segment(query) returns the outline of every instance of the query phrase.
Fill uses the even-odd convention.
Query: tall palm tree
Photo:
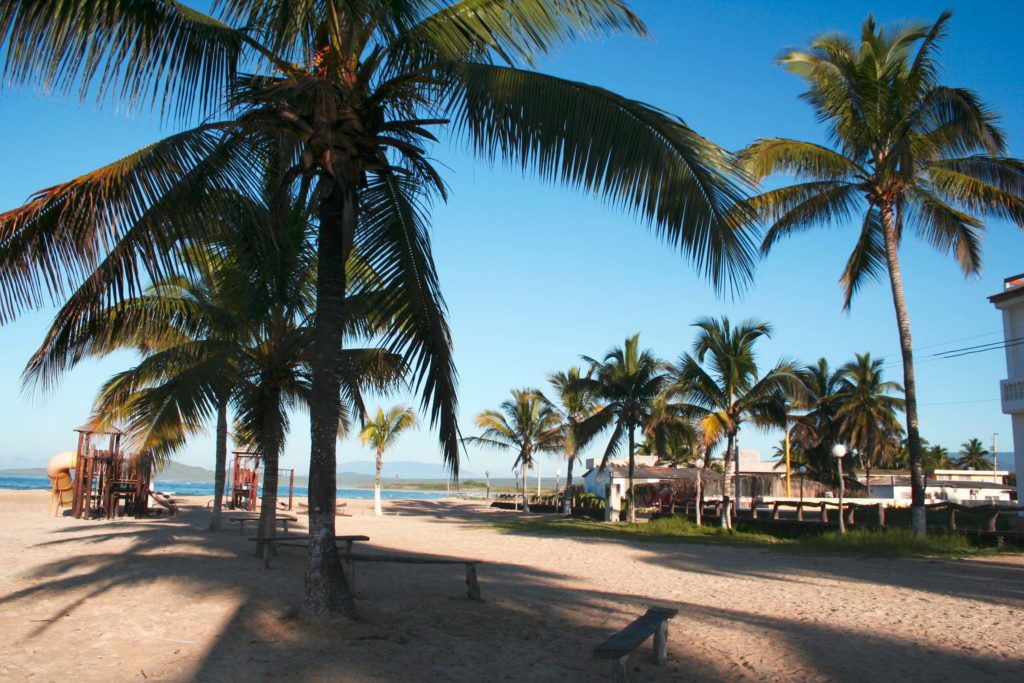
[[[982,216],[1008,219],[1024,227],[1024,162],[1006,156],[1007,145],[995,114],[971,91],[940,84],[937,53],[951,15],[945,11],[934,24],[916,22],[889,28],[878,27],[870,16],[863,24],[859,42],[833,32],[814,39],[808,50],[788,50],[779,62],[805,80],[809,88],[803,96],[826,126],[832,147],[781,138],[760,139],[739,153],[748,170],[758,179],[780,172],[793,174],[800,183],[766,192],[753,199],[750,206],[770,224],[761,249],[767,253],[778,240],[818,224],[846,221],[859,214],[859,237],[839,280],[844,290],[844,309],[848,309],[855,293],[868,281],[888,275],[896,315],[903,363],[907,429],[911,472],[913,528],[920,534],[926,533],[923,464],[919,430],[911,328],[898,252],[905,226],[940,251],[955,257],[965,276],[977,275],[981,268]]]
[[[581,424],[601,408],[592,386],[580,381],[584,378],[579,367],[573,366],[566,372],[557,372],[549,374],[547,379],[558,400],[557,410],[562,432],[563,453],[566,460],[567,471],[563,501],[563,511],[566,516],[572,515],[572,499],[573,471],[580,449],[585,448],[594,435],[585,435],[580,428]]]
[[[375,449],[376,455],[376,462],[374,492],[374,508],[376,516],[382,515],[381,494],[381,483],[383,459],[384,452],[396,443],[398,439],[405,431],[414,428],[418,425],[418,417],[413,409],[403,406],[393,406],[386,413],[382,407],[378,407],[376,414],[364,426],[360,432],[360,439],[364,446],[369,445]]]
[[[519,468],[522,482],[523,513],[529,513],[527,486],[527,470],[532,468],[536,457],[545,452],[552,453],[563,449],[563,435],[559,414],[537,389],[512,389],[512,399],[503,401],[498,410],[486,410],[478,414],[475,420],[476,426],[482,430],[480,436],[466,437],[466,443],[502,450],[511,450],[517,454],[512,469]]]
[[[963,443],[959,452],[959,457],[956,461],[956,467],[960,469],[966,469],[983,470],[991,468],[992,464],[988,459],[989,452],[984,447],[981,441],[976,438],[972,438],[968,441]]]
[[[635,467],[636,429],[641,428],[650,420],[656,402],[662,393],[667,381],[667,364],[648,350],[640,350],[638,333],[625,340],[623,346],[611,348],[601,360],[582,356],[591,366],[590,377],[582,380],[583,385],[604,403],[603,407],[582,423],[579,431],[589,438],[608,427],[613,426],[612,433],[599,468],[604,469],[610,456],[620,450],[625,440],[628,459],[628,521],[633,524],[636,520],[633,493]]]
[[[769,323],[749,320],[733,326],[727,317],[719,319],[703,318],[693,325],[699,329],[691,353],[683,354],[673,369],[671,393],[682,400],[689,413],[699,420],[700,430],[707,446],[725,439],[722,527],[731,527],[732,503],[731,488],[734,483],[737,506],[740,494],[739,478],[735,476],[735,464],[738,457],[738,434],[743,423],[749,422],[759,427],[784,426],[786,418],[786,396],[799,396],[801,391],[797,367],[791,362],[782,359],[768,372],[760,377],[753,346],[760,338],[770,337],[772,327]]]
[[[889,435],[901,430],[896,413],[904,409],[904,400],[892,394],[902,392],[902,388],[895,382],[883,381],[883,360],[871,358],[870,353],[855,354],[855,360],[840,367],[841,385],[837,398],[835,416],[838,421],[841,435],[851,448],[856,450],[865,471],[865,486],[869,485],[872,465],[881,462],[883,450]]]
[[[222,189],[254,184],[249,158],[267,136],[284,136],[294,159],[282,181],[316,202],[318,269],[311,382],[310,548],[304,604],[315,614],[352,613],[352,602],[334,541],[336,430],[340,410],[338,368],[347,321],[347,262],[357,249],[385,281],[378,311],[396,325],[385,337],[389,349],[404,356],[414,375],[423,410],[438,429],[444,459],[457,476],[458,458],[456,383],[450,336],[428,234],[430,202],[445,197],[445,187],[427,152],[441,129],[465,137],[472,152],[487,160],[507,162],[546,180],[601,196],[610,203],[639,215],[719,287],[748,281],[755,251],[743,229],[743,174],[731,156],[664,111],[593,86],[538,73],[529,67],[568,41],[614,33],[647,34],[644,25],[621,0],[444,0],[284,2],[217,0],[215,19],[182,4],[155,0],[106,0],[102,9],[61,0],[0,0],[0,45],[6,79],[13,84],[38,84],[61,91],[116,93],[126,107],[157,106],[165,118],[188,123],[198,114],[205,121],[86,175],[39,192],[26,206],[0,215],[0,322],[69,293],[84,318],[132,284],[161,277],[174,266],[168,245],[207,231]]]

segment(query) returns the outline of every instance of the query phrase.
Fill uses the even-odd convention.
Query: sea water
[[[188,496],[213,496],[214,483],[184,482],[157,480],[154,485],[154,489],[171,495]],[[27,490],[51,490],[50,478],[43,476],[0,475],[0,489]],[[389,500],[398,499],[435,499],[444,498],[447,494],[439,492],[404,490],[391,490],[383,489],[381,493],[383,499]],[[373,499],[373,489],[338,488],[337,493],[338,498],[355,499]],[[295,486],[294,491],[295,497],[304,498],[308,495],[307,487]],[[288,486],[278,488],[278,497],[288,497]]]

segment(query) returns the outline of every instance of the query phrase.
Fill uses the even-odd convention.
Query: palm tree
[[[547,379],[557,397],[559,405],[557,409],[562,435],[563,451],[567,466],[565,489],[563,500],[563,511],[566,516],[570,516],[572,511],[572,500],[573,470],[580,449],[585,447],[593,435],[583,435],[579,426],[601,408],[594,394],[592,385],[581,382],[582,378],[580,368],[572,365],[567,372],[558,372],[549,374]]]
[[[466,437],[466,443],[502,450],[511,450],[517,453],[512,469],[520,468],[522,484],[523,513],[529,513],[527,486],[527,470],[532,468],[536,457],[545,452],[556,452],[563,449],[563,435],[559,416],[556,410],[538,390],[525,388],[511,391],[512,399],[503,401],[498,410],[485,410],[477,415],[475,423],[482,431],[480,436]]]
[[[989,452],[984,447],[981,441],[977,438],[973,438],[962,444],[959,453],[960,457],[956,461],[956,468],[963,469],[983,470],[991,468],[992,464],[988,459]]]
[[[780,239],[815,225],[847,220],[862,210],[857,242],[840,278],[845,293],[844,308],[848,309],[855,293],[868,281],[888,274],[898,326],[903,364],[907,429],[911,471],[913,528],[921,535],[926,531],[924,508],[925,482],[919,430],[911,329],[898,253],[905,226],[942,252],[953,255],[967,277],[981,270],[981,215],[1007,218],[1024,227],[1024,162],[1005,156],[1007,146],[995,114],[970,90],[940,85],[936,55],[951,14],[945,11],[933,25],[918,22],[882,29],[869,17],[863,24],[859,43],[833,32],[814,39],[809,50],[788,50],[779,60],[810,86],[803,96],[826,126],[834,148],[788,139],[760,139],[739,153],[748,170],[758,179],[780,172],[793,174],[801,183],[766,192],[753,199],[750,206],[770,225],[761,249],[766,253]]]
[[[769,323],[749,320],[733,327],[727,317],[719,319],[703,318],[693,325],[699,329],[693,347],[693,354],[684,353],[674,367],[671,392],[685,403],[687,411],[699,420],[700,430],[708,446],[725,439],[722,527],[731,527],[732,502],[729,488],[735,482],[737,505],[740,496],[739,479],[734,477],[735,463],[738,458],[738,436],[742,423],[749,422],[759,427],[785,426],[786,397],[801,395],[797,368],[789,361],[781,360],[769,371],[760,377],[753,346],[761,337],[770,337],[772,327]]]
[[[898,383],[883,381],[883,362],[879,359],[872,359],[869,353],[855,355],[855,360],[840,367],[841,385],[836,400],[837,404],[835,414],[841,434],[851,448],[856,450],[865,471],[865,486],[869,485],[872,465],[881,462],[884,445],[891,434],[901,431],[896,413],[904,409],[904,401],[891,393],[903,392]]]
[[[381,482],[383,458],[384,453],[387,449],[395,444],[402,433],[418,426],[418,417],[413,409],[402,406],[394,406],[385,413],[383,407],[378,407],[376,414],[362,429],[360,433],[360,438],[363,445],[371,445],[376,450],[376,462],[374,492],[374,508],[376,516],[382,515],[381,494]]]
[[[603,471],[610,456],[618,451],[626,441],[628,460],[628,521],[634,524],[636,519],[633,501],[633,488],[635,468],[635,430],[644,426],[651,417],[654,406],[665,386],[667,379],[665,362],[655,357],[650,350],[639,350],[639,332],[625,340],[623,346],[610,349],[602,360],[582,356],[591,366],[590,377],[580,381],[605,405],[581,424],[579,432],[590,438],[609,426],[614,426],[599,468]],[[606,501],[610,509],[612,501]]]
[[[474,153],[537,173],[542,179],[602,196],[609,203],[637,213],[719,287],[749,281],[755,250],[744,230],[743,175],[732,157],[670,114],[599,88],[535,72],[529,66],[567,41],[613,33],[647,34],[642,22],[619,0],[457,0],[278,2],[222,0],[216,20],[182,4],[153,0],[109,0],[101,12],[59,0],[6,0],[0,4],[0,49],[9,83],[40,84],[61,91],[120,93],[125,106],[159,106],[162,116],[184,122],[199,114],[205,121],[80,178],[43,190],[23,207],[0,215],[0,322],[70,292],[79,316],[87,318],[134,283],[159,279],[174,267],[169,244],[207,232],[223,187],[246,188],[254,182],[248,160],[267,137],[284,140],[293,160],[282,182],[315,200],[317,265],[311,381],[310,551],[304,604],[316,614],[354,613],[334,539],[336,428],[340,413],[338,368],[347,324],[348,260],[358,250],[384,280],[377,311],[395,326],[384,336],[389,349],[404,356],[420,394],[422,409],[438,429],[444,458],[454,475],[459,471],[456,384],[450,336],[428,234],[430,202],[445,197],[445,186],[427,151],[442,128],[465,137]]]

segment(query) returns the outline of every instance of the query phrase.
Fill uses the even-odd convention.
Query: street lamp
[[[843,475],[842,460],[847,453],[847,448],[841,444],[836,444],[832,450],[832,455],[836,458],[839,477],[839,529],[840,533],[845,533],[845,526],[843,504],[843,498],[845,489]]]
[[[702,490],[701,472],[705,464],[703,459],[697,459],[694,464],[697,469],[696,488],[696,494],[695,519],[698,526],[702,525]]]

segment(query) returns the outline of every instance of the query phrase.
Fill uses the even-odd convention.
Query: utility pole
[[[993,433],[992,438],[992,446],[993,468],[993,483],[999,484],[998,477],[996,473],[998,469],[997,439],[998,433]]]

